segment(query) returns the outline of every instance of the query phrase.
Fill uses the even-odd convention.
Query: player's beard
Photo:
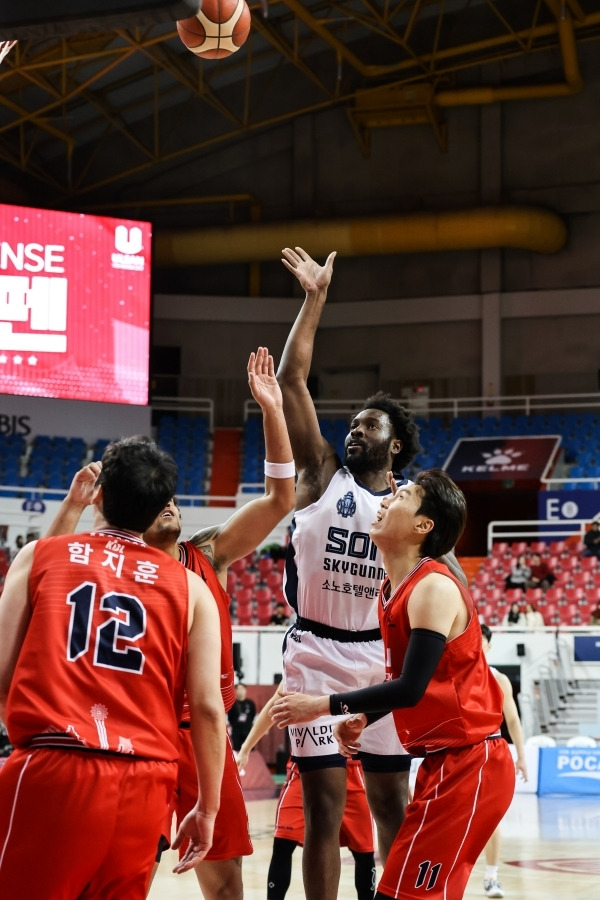
[[[177,543],[181,533],[181,524],[173,517],[153,523],[150,533],[147,532],[144,536],[147,542],[152,546],[163,548]]]
[[[344,459],[344,463],[349,470],[354,475],[359,475],[369,472],[386,471],[390,468],[389,455],[390,442],[386,445],[382,443],[380,444],[362,446],[359,452],[354,451],[350,456],[346,448]]]

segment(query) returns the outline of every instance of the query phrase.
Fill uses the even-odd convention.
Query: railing
[[[193,414],[198,414],[208,416],[208,425],[211,433],[214,429],[214,400],[207,398],[179,397],[168,397],[159,396],[151,398],[151,406],[153,411],[162,411],[188,415]]]
[[[424,402],[422,398],[403,398],[402,402],[408,409],[412,409],[416,416],[445,416],[450,419],[466,414],[480,414],[484,417],[508,413],[530,414],[553,411],[565,412],[583,410],[593,410],[600,411],[600,392],[565,395],[557,394],[486,397],[434,398]],[[359,399],[337,400],[316,399],[314,403],[318,416],[325,416],[349,415],[353,412],[364,407],[364,398]],[[244,422],[250,415],[260,413],[260,407],[252,400],[246,400],[244,404]]]
[[[548,537],[554,540],[576,536],[582,541],[589,523],[589,519],[555,520],[548,520],[537,519],[533,520],[492,521],[488,523],[487,532],[487,548],[489,553],[492,549],[494,541],[510,539],[519,540],[530,538],[541,540]]]

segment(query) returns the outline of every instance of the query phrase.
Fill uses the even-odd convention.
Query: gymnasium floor
[[[503,824],[503,841],[499,879],[505,892],[506,900],[540,900],[550,898],[558,900],[594,900],[600,896],[600,795],[591,797],[555,796],[540,797],[524,793],[517,794]],[[248,802],[251,831],[255,853],[244,860],[245,900],[266,900],[266,874],[271,851],[275,800],[260,800]],[[194,873],[176,877],[170,872],[176,855],[169,850],[164,856],[149,896],[151,900],[197,900],[201,896]],[[352,857],[343,849],[342,875],[339,896],[340,900],[354,900]],[[285,900],[304,900],[301,875],[301,849],[295,852],[291,887]],[[483,865],[481,859],[474,870],[464,897],[470,900],[482,897]]]

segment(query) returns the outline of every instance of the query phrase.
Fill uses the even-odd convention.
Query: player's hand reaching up
[[[90,462],[90,463],[78,471],[73,478],[66,498],[70,503],[85,507],[91,503],[94,494],[96,482],[100,474],[102,467],[101,461]]]
[[[196,806],[186,816],[181,823],[176,836],[171,846],[176,851],[188,837],[189,843],[184,854],[172,871],[176,874],[180,874],[194,868],[206,855],[212,844],[215,818],[217,814],[209,815],[201,813]]]
[[[282,252],[282,262],[296,277],[302,287],[308,294],[328,287],[331,280],[336,251],[330,253],[324,265],[320,267],[300,246],[293,249],[285,248]]]
[[[282,408],[283,401],[280,387],[275,376],[274,361],[267,348],[259,347],[256,353],[251,353],[247,367],[249,384],[253,397],[264,411],[265,407],[275,408]]]

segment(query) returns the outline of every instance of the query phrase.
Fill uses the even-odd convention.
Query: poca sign
[[[560,776],[578,776],[588,777],[600,780],[600,751],[591,749],[588,751],[583,752],[579,750],[572,752],[567,751],[558,753],[557,760],[557,769]]]

